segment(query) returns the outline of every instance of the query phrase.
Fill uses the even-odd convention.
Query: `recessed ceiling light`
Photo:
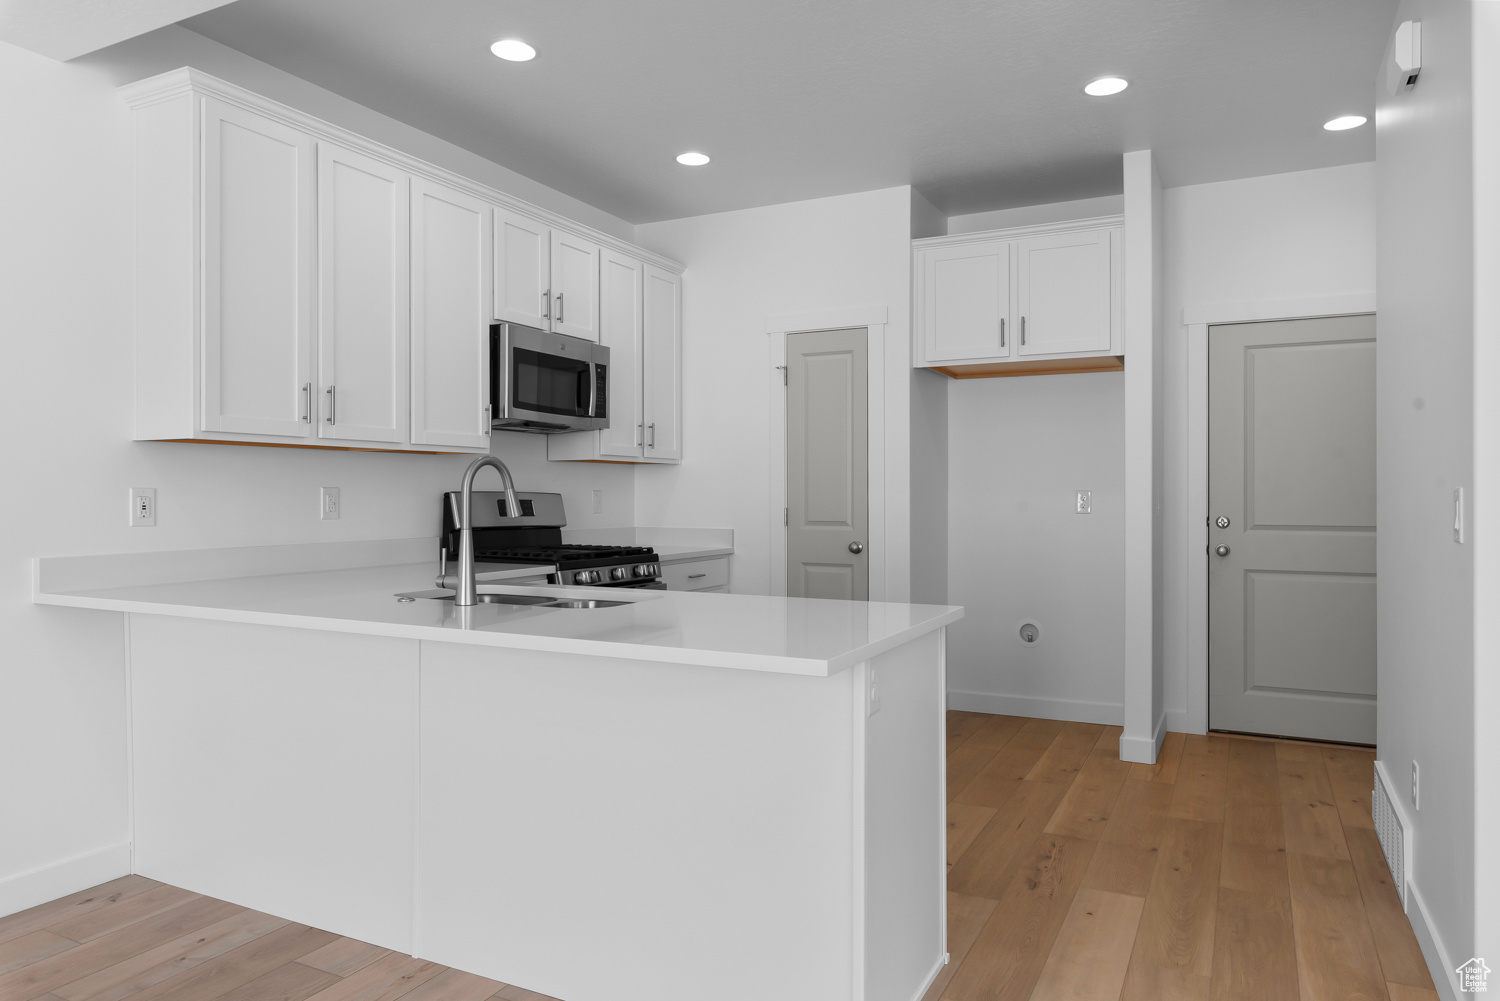
[[[1097,79],[1087,84],[1084,88],[1084,92],[1091,96],[1107,96],[1119,93],[1126,89],[1129,85],[1125,79],[1113,76],[1105,76]]]
[[[502,59],[519,62],[529,61],[536,56],[536,50],[530,45],[517,39],[503,39],[493,43],[490,48],[493,54]]]
[[[1330,131],[1341,131],[1356,128],[1365,124],[1367,120],[1366,116],[1354,115],[1348,115],[1335,118],[1325,123],[1323,129]]]
[[[700,152],[684,152],[676,157],[677,162],[683,165],[692,166],[699,166],[708,164],[710,161],[710,157]]]

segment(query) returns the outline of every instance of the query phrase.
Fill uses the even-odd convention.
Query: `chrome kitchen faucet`
[[[467,469],[462,482],[461,496],[458,582],[453,603],[458,606],[472,606],[478,603],[474,564],[475,560],[471,505],[474,479],[478,471],[487,465],[496,468],[502,479],[505,497],[506,513],[513,518],[522,512],[515,493],[512,476],[507,466],[493,455],[484,455],[475,459]]]

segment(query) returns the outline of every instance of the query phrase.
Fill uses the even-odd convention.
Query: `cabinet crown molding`
[[[1120,214],[1110,215],[1063,221],[949,235],[912,240],[913,250],[954,246],[991,241],[998,238],[1011,239],[1088,230],[1094,230],[1124,226],[1124,216]]]
[[[686,270],[683,264],[476,181],[263,96],[192,67],[183,67],[116,88],[117,93],[130,109],[144,108],[188,94],[206,95],[280,121],[295,128],[354,149],[416,175],[453,187],[506,209],[529,216],[549,225],[577,233],[604,247],[622,252],[679,275]]]

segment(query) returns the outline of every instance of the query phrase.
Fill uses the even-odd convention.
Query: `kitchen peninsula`
[[[943,629],[962,615],[961,608],[690,592],[622,591],[614,607],[572,608],[494,602],[456,609],[451,601],[394,597],[432,584],[434,540],[37,560],[34,601],[123,614],[127,638],[135,871],[157,879],[571,1001],[913,998],[944,962]],[[508,597],[599,598],[599,590],[490,582],[480,589]]]

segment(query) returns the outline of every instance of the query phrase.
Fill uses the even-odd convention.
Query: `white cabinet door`
[[[314,141],[311,136],[268,118],[211,98],[204,101],[204,239],[202,428],[207,431],[309,437],[313,426],[312,348],[314,324]]]
[[[1113,322],[1111,240],[1111,230],[1090,230],[1020,239],[1015,244],[1018,260],[1017,312],[1019,316],[1018,352],[1021,356],[1106,352],[1110,348]]]
[[[553,230],[551,237],[551,261],[552,307],[551,328],[554,332],[597,340],[599,308],[599,247],[594,243],[561,230]]]
[[[680,460],[682,453],[681,433],[682,413],[681,380],[681,276],[648,264],[645,269],[643,303],[644,343],[643,417],[645,425],[645,456],[649,459]]]
[[[922,250],[922,315],[925,362],[980,358],[991,359],[1010,357],[1013,338],[1009,327],[1010,279],[1010,244],[1003,241]]]
[[[599,432],[599,453],[604,456],[639,459],[643,456],[644,426],[642,415],[643,281],[644,264],[640,261],[614,251],[603,250],[600,259],[600,340],[610,351],[608,414],[610,426]]]
[[[489,441],[489,326],[492,321],[492,254],[490,206],[475,197],[422,178],[413,178],[411,191],[412,443],[487,448]]]
[[[498,207],[495,211],[495,319],[548,330],[551,322],[551,294],[550,281],[551,235],[548,226],[529,217]]]
[[[320,418],[317,422],[319,438],[385,443],[406,442],[409,425],[409,176],[394,166],[328,142],[320,142],[318,150],[318,357]]]

